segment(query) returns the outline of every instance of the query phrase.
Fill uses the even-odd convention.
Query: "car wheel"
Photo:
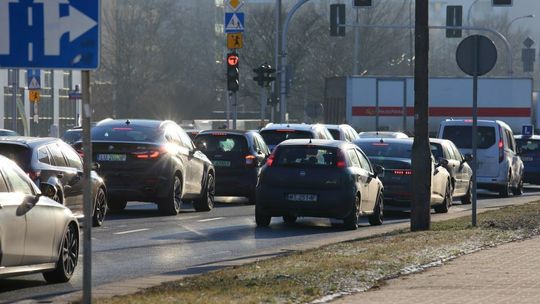
[[[468,189],[465,195],[461,197],[461,203],[464,204],[471,204],[472,202],[472,181],[469,181]]]
[[[515,188],[512,188],[512,193],[515,195],[522,195],[523,193],[523,181],[521,178],[518,184]]]
[[[264,214],[256,205],[255,212],[255,217],[256,225],[259,227],[268,227],[271,221],[271,216]]]
[[[178,214],[180,211],[182,191],[182,182],[178,176],[174,176],[173,180],[173,184],[167,197],[159,201],[158,202],[158,209],[161,214],[173,216]]]
[[[213,175],[212,174],[208,174],[206,186],[205,188],[206,188],[201,198],[197,200],[195,200],[193,205],[195,210],[198,212],[209,211],[214,208],[215,186],[215,180]]]
[[[358,227],[358,221],[360,214],[360,199],[359,195],[356,195],[354,204],[349,215],[343,220],[344,226],[345,229],[350,230],[356,230]]]
[[[501,187],[499,191],[499,197],[504,198],[510,197],[509,196],[511,190],[510,188],[511,174],[509,173],[507,182],[506,183],[506,184]]]
[[[443,201],[441,204],[434,206],[434,209],[436,213],[446,213],[448,212],[451,205],[452,199],[452,189],[449,181],[447,184],[445,192],[445,196]]]
[[[105,193],[103,189],[99,188],[96,195],[95,200],[95,208],[93,218],[93,227],[99,227],[103,225],[104,219],[107,212],[107,201]]]
[[[60,251],[59,257],[56,266],[56,268],[52,271],[42,273],[45,280],[50,283],[61,283],[69,281],[73,274],[75,270],[78,261],[79,245],[79,237],[77,233],[77,230],[74,224],[70,224],[63,238]]]
[[[287,216],[283,216],[283,221],[287,224],[292,224],[296,223],[297,219],[297,217],[295,216],[285,215]]]
[[[381,191],[378,196],[376,205],[375,206],[373,214],[368,217],[369,223],[373,226],[378,225],[382,225],[384,220],[384,201],[383,194]]]
[[[123,200],[113,200],[107,203],[108,211],[110,212],[117,213],[124,210],[125,209],[127,205],[127,201]]]

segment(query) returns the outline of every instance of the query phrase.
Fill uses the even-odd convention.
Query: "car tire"
[[[509,174],[507,183],[500,188],[499,191],[499,197],[504,198],[508,198],[511,191],[510,186],[511,175]]]
[[[102,188],[99,188],[95,197],[95,203],[93,218],[93,227],[101,227],[103,224],[107,211],[107,200],[105,192]]]
[[[213,174],[209,173],[207,179],[207,181],[205,185],[205,189],[200,199],[194,200],[193,205],[194,209],[198,212],[207,212],[213,209],[214,205],[215,189],[215,180]]]
[[[468,189],[465,195],[461,197],[461,203],[465,205],[467,204],[471,204],[472,202],[472,181],[469,181]]]
[[[356,230],[358,227],[358,221],[360,214],[360,199],[359,195],[355,195],[355,201],[351,209],[350,213],[347,217],[343,219],[344,228],[347,230]]]
[[[373,214],[368,217],[368,222],[369,220],[370,225],[374,226],[378,225],[382,225],[384,220],[384,201],[383,194],[384,193],[380,192],[377,199],[377,202],[373,211]]]
[[[447,184],[444,199],[442,203],[434,206],[435,213],[446,213],[448,212],[451,205],[452,199],[452,189],[449,181]]]
[[[256,203],[256,190],[254,190],[252,194],[249,197],[248,195],[248,200],[247,205],[255,205]]]
[[[256,205],[255,212],[255,217],[256,225],[259,227],[268,227],[271,221],[271,216],[264,214]]]
[[[177,215],[180,211],[182,191],[182,184],[181,179],[177,176],[173,176],[173,182],[170,188],[168,195],[164,198],[158,201],[158,210],[162,215],[173,216]]]
[[[78,261],[79,247],[79,240],[78,231],[74,224],[70,224],[67,229],[62,240],[62,242],[56,267],[53,271],[45,272],[43,274],[44,279],[49,283],[61,283],[68,282],[74,273]]]
[[[108,211],[113,213],[117,213],[122,211],[126,208],[127,204],[127,201],[123,200],[113,200],[107,203]]]
[[[296,216],[286,215],[284,216],[283,217],[283,221],[287,224],[292,224],[296,223],[297,219],[297,217]]]
[[[517,186],[514,188],[512,188],[512,193],[517,196],[518,196],[523,194],[523,181],[521,178]]]

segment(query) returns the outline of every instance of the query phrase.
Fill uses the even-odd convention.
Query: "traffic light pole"
[[[276,0],[275,11],[275,63],[274,67],[276,68],[278,76],[282,72],[279,66],[280,58],[280,40],[281,34],[280,30],[281,26],[281,22],[282,0]],[[274,94],[273,98],[278,99],[279,91],[279,81],[273,82],[274,90],[273,89]],[[275,114],[277,107],[277,103],[273,102],[271,109],[271,121],[275,123]]]
[[[233,127],[232,129],[236,130],[237,128],[237,120],[238,116],[237,107],[237,94],[238,93],[234,92],[232,94],[232,98],[233,116]]]
[[[265,124],[266,113],[265,112],[266,108],[265,87],[260,86],[260,97],[261,115],[261,128],[263,128]]]

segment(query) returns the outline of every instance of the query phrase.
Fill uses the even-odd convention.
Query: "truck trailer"
[[[396,77],[384,76],[378,77],[348,76],[327,78],[325,85],[324,120],[328,124],[348,123],[359,131],[400,131],[412,134],[414,129],[414,77]],[[533,101],[533,83],[532,78],[491,77],[478,79],[478,119],[496,119],[507,122],[515,133],[520,133],[523,125],[531,125],[540,126],[535,120]],[[433,136],[437,132],[440,121],[447,119],[465,119],[472,118],[473,89],[473,79],[469,77],[431,77],[429,81],[429,131]]]

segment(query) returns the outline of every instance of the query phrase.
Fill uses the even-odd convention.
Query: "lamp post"
[[[535,18],[535,15],[533,14],[529,14],[531,15],[526,15],[517,17],[511,20],[508,24],[506,28],[506,34],[508,35],[511,25],[516,21],[522,19],[531,18]]]

